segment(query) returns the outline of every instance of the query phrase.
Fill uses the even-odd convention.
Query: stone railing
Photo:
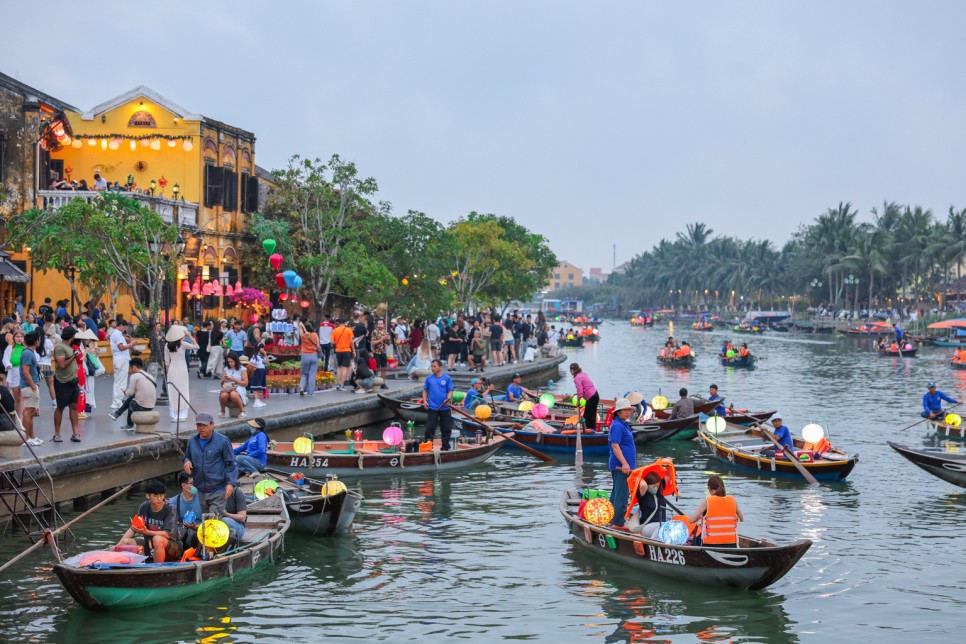
[[[133,198],[142,205],[159,214],[163,220],[169,223],[175,223],[183,227],[197,227],[199,206],[197,203],[135,193],[121,193],[125,196]],[[76,199],[90,200],[97,196],[97,191],[77,191],[43,190],[38,193],[42,202],[41,207],[48,209],[57,209]]]

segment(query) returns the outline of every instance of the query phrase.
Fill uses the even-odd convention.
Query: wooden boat
[[[334,494],[328,494],[325,489],[325,481],[304,477],[302,484],[297,484],[290,473],[268,469],[252,477],[241,477],[238,484],[248,497],[254,496],[254,488],[258,481],[268,478],[275,481],[280,485],[276,494],[282,494],[288,510],[293,531],[315,535],[323,535],[344,534],[350,532],[354,518],[360,507],[363,497],[356,492],[346,489]]]
[[[691,440],[696,436],[700,421],[700,414],[695,414],[686,418],[661,420],[656,418],[640,423],[635,423],[630,425],[632,432],[635,432],[635,443],[639,445],[647,444],[670,438],[678,440]]]
[[[738,324],[733,327],[734,333],[745,334],[761,334],[765,332],[765,327],[754,324]],[[783,330],[787,331],[787,327]]]
[[[780,580],[802,557],[812,544],[810,540],[800,540],[786,546],[778,546],[762,539],[754,539],[739,535],[738,548],[717,548],[710,546],[669,545],[611,526],[597,526],[577,516],[580,498],[575,488],[564,491],[560,506],[560,510],[577,544],[603,556],[647,573],[705,585],[714,585],[753,590],[763,589]]]
[[[635,326],[650,327],[654,325],[654,321],[653,317],[648,317],[646,318],[632,318],[630,322],[631,326]]]
[[[533,419],[530,411],[521,411],[516,403],[504,403],[492,404],[493,412],[492,418],[497,421],[526,423]],[[562,425],[578,414],[577,409],[569,404],[559,403],[549,410],[547,416],[541,419],[553,425]],[[604,406],[604,401],[598,406],[597,423],[602,425],[607,416],[608,408]],[[609,401],[609,407],[613,408],[613,401]]]
[[[480,445],[457,441],[454,449],[443,451],[440,438],[435,440],[432,451],[404,453],[379,440],[365,440],[357,442],[339,441],[315,441],[311,454],[301,454],[294,451],[292,443],[277,443],[275,448],[268,451],[267,466],[286,473],[300,472],[309,477],[323,479],[330,474],[341,477],[377,474],[421,472],[469,467],[486,461],[507,442],[502,436],[495,436]]]
[[[696,331],[714,331],[714,326],[709,322],[703,321],[700,321],[692,323],[692,329]]]
[[[942,421],[930,420],[926,420],[927,425],[931,426],[936,434],[946,438],[957,440],[962,440],[966,439],[966,426],[962,425],[956,426],[949,425]]]
[[[724,402],[725,398],[722,397],[714,401],[709,401],[703,398],[691,396],[694,407],[694,414],[707,414],[711,412],[718,406]],[[670,418],[671,407],[667,409],[659,410],[653,410],[655,418],[661,420],[666,420]]]
[[[955,369],[966,369],[966,361],[959,361],[952,359],[949,364]]]
[[[136,608],[173,601],[182,601],[195,595],[212,591],[260,565],[273,562],[281,555],[284,535],[291,524],[285,504],[280,494],[248,505],[248,519],[243,538],[236,548],[215,556],[209,560],[165,563],[117,564],[94,564],[81,567],[64,562],[54,565],[54,572],[71,596],[85,608],[95,611]]]
[[[735,412],[730,410],[725,416],[726,421],[732,424],[745,426],[759,423],[763,423],[767,421],[775,414],[777,410],[773,410],[758,412]],[[706,419],[702,418],[702,421]]]
[[[881,348],[877,350],[878,356],[889,357],[915,357],[918,351],[918,348],[904,349],[900,352],[899,350],[894,351],[887,347],[883,349]]]
[[[573,334],[569,334],[569,335],[562,337],[558,340],[558,345],[564,347],[580,347],[584,346],[584,342],[590,338]]]
[[[724,355],[719,355],[719,360],[723,366],[735,368],[755,368],[759,360],[757,356],[756,356],[749,353],[743,356],[737,356],[730,358]]]
[[[716,435],[702,428],[698,432],[698,436],[715,457],[735,467],[756,471],[763,474],[791,476],[801,478],[801,473],[787,458],[777,458],[762,455],[761,450],[775,446],[763,436],[760,429],[729,425],[728,429]],[[833,448],[815,461],[800,463],[818,480],[844,480],[852,470],[858,461],[858,454],[849,454]],[[795,438],[796,447],[803,447],[803,441]]]
[[[518,441],[543,453],[565,453],[574,454],[576,450],[576,433],[564,434],[557,432],[551,433],[526,430],[526,426],[522,426],[518,423],[513,426],[508,426],[504,424],[488,423],[494,430],[502,434],[508,434]],[[602,455],[610,453],[609,436],[606,429],[602,431],[591,431],[585,430],[581,437],[582,452],[586,455]],[[521,449],[509,442],[508,449]],[[463,430],[465,435],[471,436],[475,434]]]
[[[410,421],[420,424],[425,424],[427,419],[427,413],[421,402],[421,398],[417,397],[406,399],[394,398],[384,394],[378,393],[377,395],[383,405],[393,413],[397,417],[403,420]],[[486,398],[495,402],[501,401],[506,397],[502,393],[501,395],[489,396]]]
[[[891,442],[887,444],[908,460],[927,472],[945,481],[966,489],[966,453],[951,453],[940,448],[913,449]]]
[[[680,357],[667,357],[659,355],[657,357],[657,362],[665,367],[680,368],[689,368],[695,365],[696,356],[692,351],[691,355]]]
[[[848,336],[863,337],[886,337],[895,333],[890,325],[876,323],[869,325],[862,325],[858,327],[853,327],[843,330],[838,330],[838,333]]]

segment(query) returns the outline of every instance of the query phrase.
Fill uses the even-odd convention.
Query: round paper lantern
[[[579,403],[579,401],[578,396],[574,395],[571,399],[571,403],[573,406],[577,406]]]
[[[279,254],[275,253],[270,255],[269,260],[270,264],[274,270],[278,271],[284,260],[284,257]],[[266,240],[269,241],[275,241],[271,240]]]
[[[286,284],[285,279],[283,273],[276,273],[275,279],[277,286],[281,289],[286,288]]]
[[[234,291],[232,286],[230,285],[229,284],[225,290],[225,296],[230,298],[234,295]]]
[[[686,544],[689,536],[689,530],[687,525],[681,521],[675,520],[661,522],[657,535],[659,540],[664,543],[670,545],[682,545]]]
[[[734,357],[735,353],[733,349],[729,349],[726,353],[726,357],[730,359]]]
[[[555,399],[553,395],[549,393],[543,393],[539,398],[539,402],[544,405],[549,409],[555,405]]]
[[[274,494],[278,487],[277,481],[269,479],[264,479],[255,484],[254,493],[255,498],[259,500],[264,499]]]
[[[658,410],[662,410],[668,408],[668,402],[667,398],[662,395],[654,396],[651,401],[651,405],[652,409]]]
[[[308,454],[312,453],[314,447],[312,437],[304,436],[295,439],[293,443],[293,450],[298,454]]]
[[[459,391],[454,391],[452,399],[454,403],[457,403],[463,401],[465,397],[465,392]]]
[[[287,270],[282,273],[286,285],[290,288],[295,288],[294,283],[294,279],[298,276],[294,270]]]
[[[609,524],[612,520],[614,516],[614,507],[608,499],[598,497],[587,502],[584,508],[584,516],[586,520],[595,525],[601,526]]]
[[[131,527],[140,530],[145,530],[146,528],[145,522],[143,516],[138,514],[131,518]]]
[[[403,278],[401,281],[402,285],[405,286],[409,284],[409,280],[407,278]]]
[[[952,413],[947,415],[944,420],[947,425],[954,427],[958,427],[961,423],[962,420],[960,415]]]
[[[300,277],[302,276],[297,275],[293,278],[292,283],[292,288],[297,289],[301,288],[301,287],[303,283],[303,278]]]
[[[824,430],[821,425],[814,423],[809,423],[802,430],[802,437],[806,442],[817,443],[824,437]]]
[[[486,405],[479,405],[475,408],[474,412],[477,418],[484,421],[491,416],[492,410],[490,406]]]
[[[230,536],[230,532],[227,524],[221,520],[213,519],[209,519],[198,527],[197,534],[199,542],[208,548],[219,548],[223,546],[227,543]]]
[[[329,480],[320,488],[320,494],[324,497],[328,497],[338,495],[338,494],[347,492],[347,488],[344,483],[338,480]]]
[[[545,418],[548,414],[549,410],[548,410],[547,406],[541,403],[537,403],[532,407],[531,413],[534,418],[541,419]]]
[[[385,443],[391,446],[396,446],[402,443],[403,437],[403,432],[400,426],[396,425],[391,425],[385,429],[382,435],[382,438]]]
[[[534,405],[533,401],[521,401],[517,410],[527,412],[533,409]]]
[[[263,248],[267,254],[272,255],[276,248],[277,244],[276,240],[272,239],[267,239],[262,242]],[[278,268],[272,267],[276,270]]]
[[[193,148],[193,144],[191,140],[185,140],[183,143],[183,149],[186,151],[191,151]]]
[[[706,425],[707,430],[712,434],[717,434],[725,430],[727,425],[725,418],[718,416],[713,416],[708,418]]]

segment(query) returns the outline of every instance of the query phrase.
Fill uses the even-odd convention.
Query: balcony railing
[[[159,214],[166,223],[175,223],[183,227],[197,227],[199,205],[196,203],[135,193],[121,193],[125,196],[133,198],[142,205]],[[94,191],[77,191],[43,190],[38,193],[42,201],[41,206],[45,209],[57,209],[78,198],[90,201],[99,194]]]

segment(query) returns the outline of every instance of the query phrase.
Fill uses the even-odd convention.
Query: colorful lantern
[[[465,396],[465,392],[459,391],[454,391],[452,399],[454,403],[458,403],[464,400]]]
[[[254,324],[258,321],[259,317],[259,315],[253,312],[250,316],[250,324]]]
[[[255,484],[254,495],[257,500],[261,500],[273,495],[278,487],[277,481],[270,479],[264,479]]]
[[[651,405],[652,409],[657,410],[662,410],[668,408],[668,402],[667,398],[662,395],[654,396],[651,401]]]
[[[144,517],[138,514],[131,518],[131,525],[133,529],[140,530],[145,530],[146,528]]]
[[[285,293],[283,293],[278,296],[279,301],[287,301],[288,299],[288,295]]]
[[[825,433],[823,427],[816,423],[808,423],[802,430],[802,437],[806,442],[817,443],[823,438]],[[949,418],[947,415],[947,425]]]
[[[209,519],[198,527],[197,534],[199,542],[208,548],[219,548],[225,545],[228,541],[230,534],[229,528],[225,522],[215,519]]]
[[[237,293],[243,290],[242,284],[240,280],[237,280],[234,287],[236,293]]]
[[[492,408],[487,405],[479,405],[475,408],[474,412],[477,418],[484,421],[490,417],[492,412]]]
[[[286,281],[283,273],[277,273],[275,277],[275,281],[279,289],[283,289],[286,288]]]
[[[533,401],[521,401],[518,407],[518,411],[528,412],[533,409],[534,405]]]
[[[231,297],[235,294],[231,285],[230,285],[226,288],[224,293],[226,297]]]
[[[324,497],[328,497],[347,492],[347,488],[344,483],[338,480],[329,480],[320,488],[320,494]]]
[[[549,410],[548,410],[547,406],[541,403],[537,403],[532,407],[531,413],[534,418],[541,419],[545,418],[548,414]]]
[[[549,393],[543,393],[539,398],[539,402],[544,405],[549,409],[553,408],[555,404],[555,399],[553,395]]]
[[[407,278],[403,278],[401,281],[402,285],[405,286],[409,284],[409,280]]]
[[[187,280],[183,282],[182,288],[182,292],[185,293],[189,293],[191,290],[191,286],[190,284]]]
[[[278,271],[284,260],[284,257],[281,255],[276,253],[269,256],[269,260],[270,264],[274,270]]]
[[[290,288],[295,288],[294,283],[294,279],[298,276],[294,270],[287,270],[282,273],[285,284]]]
[[[723,417],[717,416],[713,416],[708,418],[706,425],[707,430],[712,434],[717,434],[725,430],[727,423]]]
[[[945,424],[954,427],[960,426],[962,419],[960,415],[956,414],[948,414],[945,418]]]
[[[293,279],[292,284],[293,282],[293,284],[292,288],[297,289],[301,288],[301,287],[303,283],[303,278],[301,278],[301,276],[296,275]]]
[[[312,437],[308,436],[303,436],[295,439],[293,443],[293,450],[298,454],[307,454],[312,453],[314,446]]]
[[[276,240],[272,239],[267,239],[262,242],[263,248],[266,253],[272,255],[276,248],[277,244]],[[277,271],[277,267],[272,267],[276,269]]]
[[[609,524],[612,520],[614,516],[614,507],[610,501],[606,498],[598,497],[587,502],[584,508],[584,518],[591,523],[595,525],[602,526]]]
[[[398,425],[391,425],[384,430],[382,436],[383,441],[389,446],[393,447],[401,444],[403,439],[403,433],[402,428]]]
[[[307,309],[311,306],[311,302],[307,300],[302,300],[300,303],[301,308]]]

